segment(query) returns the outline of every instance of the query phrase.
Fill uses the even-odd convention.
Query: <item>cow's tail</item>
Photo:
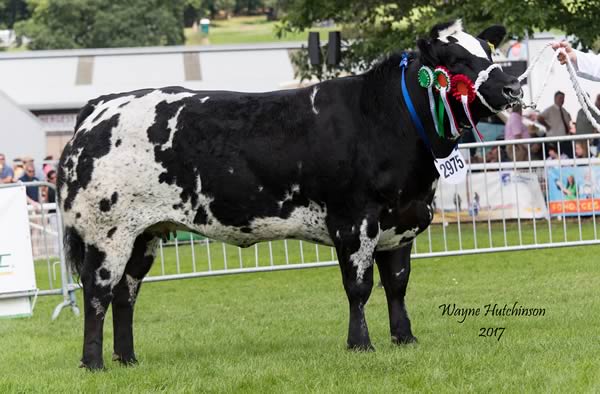
[[[80,276],[83,265],[85,256],[85,243],[75,228],[71,227],[65,227],[63,240],[64,246],[65,257],[73,272],[77,272]]]

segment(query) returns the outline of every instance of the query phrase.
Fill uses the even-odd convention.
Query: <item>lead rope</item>
[[[575,68],[566,52],[563,48],[559,48],[556,52],[564,54],[567,60],[566,64],[571,82],[583,111],[587,118],[595,129],[600,132],[600,126],[590,112],[590,107],[596,115],[600,116],[600,111],[591,101],[591,100],[583,90],[579,82]],[[523,103],[523,107],[535,108],[542,94],[550,79],[550,74],[555,63],[558,57],[553,55],[553,59],[547,71],[542,88],[536,98],[528,105]],[[552,45],[551,42],[543,47],[527,69],[522,75],[518,77],[519,82],[526,78],[531,72],[535,65],[539,62],[544,51]]]

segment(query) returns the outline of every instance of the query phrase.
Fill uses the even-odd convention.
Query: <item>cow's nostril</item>
[[[507,96],[511,97],[518,98],[522,97],[523,93],[520,84],[516,83],[518,84],[512,84],[504,87],[503,89],[503,93]]]

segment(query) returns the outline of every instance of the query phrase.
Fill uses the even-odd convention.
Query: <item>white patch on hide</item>
[[[205,97],[201,99],[200,98],[201,103],[205,103],[208,99],[209,101],[209,98],[211,97],[207,96]]]
[[[373,264],[373,255],[380,236],[380,229],[374,238],[370,238],[367,233],[368,222],[366,217],[361,224],[359,238],[360,242],[360,246],[358,250],[350,256],[350,261],[356,269],[357,282],[361,283],[363,279],[365,271]]]
[[[258,186],[258,191],[261,192],[263,191],[264,187],[261,185]]]
[[[234,169],[231,167],[229,167],[228,170],[229,173],[232,174],[234,173]]]
[[[313,90],[310,97],[312,110],[315,115],[317,115],[319,114],[319,110],[315,107],[315,99],[319,89],[318,85],[313,88]]]
[[[475,56],[489,60],[489,58],[478,39],[463,31],[462,22],[459,18],[454,24],[443,30],[439,31],[438,39],[443,42],[447,43],[449,42],[448,37],[453,37],[457,40],[457,44],[461,46]]]
[[[448,42],[448,38],[447,37],[463,31],[462,21],[461,19],[457,19],[454,24],[451,25],[446,28],[439,31],[438,34],[438,39],[442,41],[447,43]]]
[[[137,292],[138,286],[141,280],[135,278],[129,275],[126,275],[126,280],[129,292],[129,298],[128,300],[131,305],[135,304]]]
[[[163,150],[170,149],[172,146],[173,139],[175,134],[177,130],[177,125],[179,116],[184,106],[182,105],[177,111],[173,118],[169,119],[168,124],[167,126],[170,131],[169,138],[165,144],[160,148]]]
[[[104,315],[106,311],[104,307],[102,305],[98,298],[94,297],[93,297],[90,302],[92,306],[96,311],[96,315],[98,316],[102,316]]]
[[[396,249],[402,246],[411,241],[415,238],[419,231],[419,227],[418,226],[411,229],[407,230],[400,234],[396,234],[395,227],[381,231],[381,235],[377,247],[377,251],[383,251]]]

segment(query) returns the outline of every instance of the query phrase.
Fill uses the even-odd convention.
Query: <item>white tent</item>
[[[7,158],[7,163],[10,164],[14,158],[28,156],[33,157],[39,164],[46,155],[46,138],[40,121],[29,111],[21,107],[0,90],[0,153],[4,153]]]

